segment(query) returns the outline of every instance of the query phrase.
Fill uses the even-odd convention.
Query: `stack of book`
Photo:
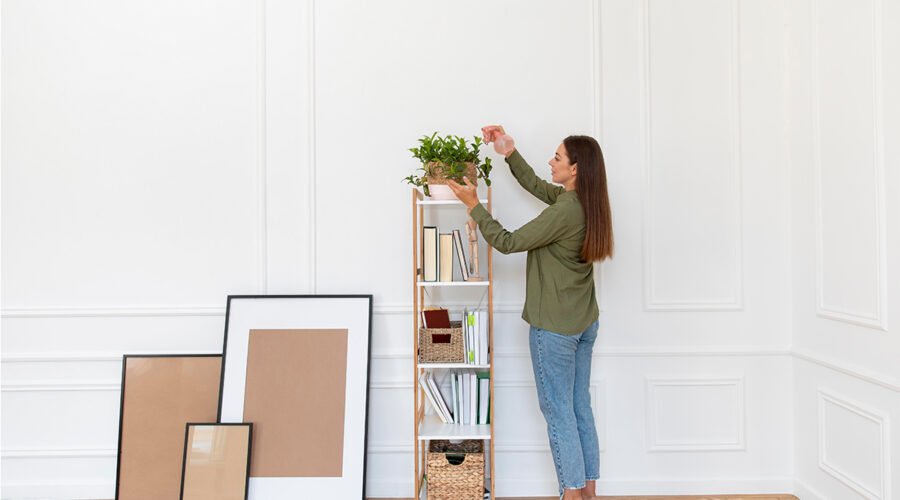
[[[419,383],[433,409],[442,422],[447,424],[470,425],[483,425],[490,424],[490,372],[477,372],[470,370],[454,370],[449,373],[448,387],[443,391],[431,372],[424,372],[419,379]]]
[[[453,271],[454,261],[456,261],[463,281],[469,280],[468,262],[462,240],[460,231],[456,228],[450,233],[438,233],[438,228],[434,226],[423,226],[422,257],[422,280],[426,282],[453,282]]]

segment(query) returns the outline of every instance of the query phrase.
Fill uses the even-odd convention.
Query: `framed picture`
[[[252,423],[233,424],[215,423],[186,423],[180,500],[246,500],[248,492],[248,480],[250,464],[250,450],[252,439]]]
[[[274,500],[304,498],[364,498],[366,455],[367,409],[372,306],[372,295],[267,295],[263,296],[228,296],[218,421],[222,423],[252,422],[254,426],[250,465],[249,496],[250,500]]]
[[[187,355],[125,355],[123,358],[115,496],[116,500],[154,500],[162,498],[176,498],[179,493],[183,453],[183,434],[186,423],[194,421],[211,421],[216,418],[221,376],[222,355]]]

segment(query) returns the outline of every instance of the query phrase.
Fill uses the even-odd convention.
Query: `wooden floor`
[[[679,496],[602,496],[597,498],[605,500],[746,500],[799,500],[795,495],[765,494],[763,495],[723,495]],[[518,497],[514,498],[496,499],[499,500],[558,500],[558,497]]]
[[[669,496],[603,496],[597,497],[603,500],[752,500],[799,500],[796,496],[789,494],[765,494],[743,495],[727,495],[713,495],[687,496],[683,495]],[[559,500],[558,497],[550,496],[544,497],[499,497],[495,500]],[[414,500],[410,498],[371,498],[367,500]]]
[[[603,500],[752,500],[799,500],[796,496],[789,494],[764,494],[742,495],[726,495],[702,495],[696,496],[684,495],[668,496],[664,495],[660,496],[603,496],[597,497]],[[559,500],[558,497],[550,496],[544,497],[499,497],[495,500]],[[410,498],[371,498],[367,500],[414,500]]]
[[[697,496],[685,495],[668,496],[664,495],[660,496],[601,496],[597,498],[605,500],[751,500],[799,500],[796,496],[789,494],[765,494],[743,495],[726,495],[701,495]],[[548,497],[499,497],[495,500],[559,500],[558,497],[546,496]],[[409,498],[372,498],[368,500],[413,500]]]

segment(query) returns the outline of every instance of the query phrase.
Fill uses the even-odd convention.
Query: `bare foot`
[[[587,480],[586,483],[585,488],[582,490],[583,500],[599,500],[599,498],[596,494],[596,480]]]
[[[586,500],[582,495],[582,489],[566,489],[562,498],[562,500]]]

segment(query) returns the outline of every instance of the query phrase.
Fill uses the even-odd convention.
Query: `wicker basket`
[[[451,328],[419,328],[418,363],[464,363],[463,333],[461,321],[451,321]]]
[[[429,185],[435,185],[446,184],[441,162],[430,162],[426,164],[426,180]],[[478,181],[478,170],[475,163],[471,162],[465,162],[466,168],[464,175],[474,184],[477,185]]]
[[[427,499],[432,500],[483,500],[485,471],[485,461],[482,440],[466,440],[457,444],[452,443],[446,440],[431,440],[426,464],[427,484]]]

